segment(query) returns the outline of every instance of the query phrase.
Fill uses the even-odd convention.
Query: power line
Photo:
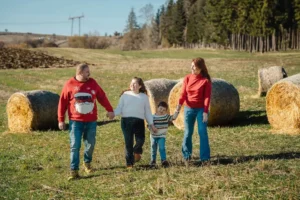
[[[71,37],[73,34],[73,25],[74,19],[78,18],[79,22],[79,37],[80,35],[81,28],[80,23],[80,19],[84,17],[83,13],[81,16],[69,17],[69,20],[72,20],[71,29]]]

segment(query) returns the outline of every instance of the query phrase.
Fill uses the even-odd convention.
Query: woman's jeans
[[[124,136],[125,142],[125,155],[127,167],[129,165],[133,165],[134,163],[134,157],[133,153],[141,154],[143,153],[143,149],[142,148],[145,141],[145,129],[144,120],[142,119],[137,118],[133,117],[123,117],[125,118],[121,118],[121,128]],[[133,145],[134,143],[134,137],[136,143],[137,144]]]
[[[155,137],[150,136],[151,146],[151,161],[156,161],[157,149],[158,146],[159,148],[159,149],[161,160],[162,161],[166,160],[166,155],[165,144],[166,138],[162,137],[155,138]]]
[[[84,146],[85,146],[84,153],[84,161],[85,163],[89,163],[92,161],[92,157],[96,140],[96,131],[97,123],[96,121],[92,122],[86,122],[74,121],[70,120],[69,124],[70,138],[70,146],[71,150],[70,157],[70,164],[71,170],[79,170],[80,157],[81,139],[82,138],[83,138]]]
[[[184,109],[184,126],[185,124],[184,136],[182,146],[182,152],[184,159],[188,160],[191,159],[192,153],[192,148],[193,146],[192,141],[192,137],[194,130],[194,125],[197,118],[198,132],[200,140],[200,160],[204,161],[210,159],[210,149],[208,136],[207,129],[207,123],[203,123],[203,115],[204,109],[202,108],[190,108],[185,106]]]

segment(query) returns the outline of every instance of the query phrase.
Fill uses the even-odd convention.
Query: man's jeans
[[[193,146],[192,141],[192,137],[194,130],[194,125],[197,118],[198,132],[200,140],[200,160],[205,161],[210,159],[210,149],[207,131],[207,123],[202,123],[203,117],[203,113],[204,109],[202,108],[190,108],[185,106],[184,109],[184,126],[185,124],[184,136],[182,146],[182,153],[185,160],[191,159],[192,153],[192,148]]]
[[[151,161],[156,161],[157,149],[158,145],[159,147],[159,149],[161,160],[162,161],[166,160],[166,155],[165,144],[166,138],[162,137],[154,138],[151,136],[150,135],[151,147]]]
[[[144,120],[142,119],[137,118],[133,117],[126,117],[122,118],[121,119],[121,128],[124,136],[125,142],[125,154],[127,167],[129,165],[133,165],[134,163],[134,157],[133,153],[141,154],[143,153],[143,149],[142,149],[145,139],[145,129]],[[135,138],[136,143],[134,146],[134,136]]]
[[[70,164],[71,170],[78,170],[79,168],[80,158],[81,138],[83,138],[84,146],[85,146],[84,153],[84,161],[85,163],[89,163],[92,161],[92,157],[96,140],[96,131],[97,123],[96,121],[92,122],[86,122],[74,121],[70,120],[69,124],[70,138],[70,146],[71,150],[70,157]]]

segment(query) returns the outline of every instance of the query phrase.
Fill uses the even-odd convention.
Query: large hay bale
[[[148,92],[150,104],[150,106],[152,113],[155,113],[156,109],[157,105],[158,107],[159,102],[164,101],[167,103],[168,102],[169,94],[171,90],[179,81],[179,80],[159,79],[153,79],[149,80],[144,82],[144,83]]]
[[[284,79],[274,84],[268,92],[266,98],[266,107],[267,117],[270,124],[275,130],[281,131],[285,133],[300,133],[300,73]]]
[[[8,118],[8,127],[11,132],[29,132],[32,130],[38,130],[55,129],[58,127],[57,112],[58,105],[59,99],[59,95],[53,93],[48,91],[34,90],[35,91],[19,92],[12,94],[8,100],[6,109]]]
[[[211,126],[220,125],[224,125],[231,121],[239,111],[240,107],[240,103],[239,94],[235,87],[231,84],[222,79],[212,78],[212,92],[210,105],[209,110],[209,114],[208,125]],[[179,99],[182,88],[182,81],[181,81],[175,85],[171,91],[169,97],[169,101],[168,101],[171,113],[175,112],[176,107]],[[177,119],[173,123],[177,128],[183,130],[184,128],[184,113],[182,108]]]
[[[258,94],[260,96],[265,96],[268,91],[272,86],[275,83],[282,79],[287,77],[287,74],[283,67],[279,66],[274,66],[272,67],[259,69],[258,72],[258,85],[259,83]]]

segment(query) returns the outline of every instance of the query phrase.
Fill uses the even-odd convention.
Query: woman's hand
[[[208,114],[204,112],[203,115],[203,123],[207,123],[208,119]]]

